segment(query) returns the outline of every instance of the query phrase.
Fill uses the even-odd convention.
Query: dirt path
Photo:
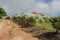
[[[17,25],[13,22],[9,20],[4,20],[4,21],[0,23],[0,40],[39,40],[31,35],[33,34],[27,33],[23,30],[20,28],[19,27],[18,25]]]

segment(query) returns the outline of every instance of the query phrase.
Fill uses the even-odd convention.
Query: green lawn
[[[37,26],[41,28],[49,29],[50,30],[54,30],[53,26],[49,23],[46,23],[42,24],[37,22],[36,25]]]

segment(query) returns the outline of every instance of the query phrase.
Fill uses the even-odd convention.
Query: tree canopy
[[[0,19],[4,17],[4,16],[8,16],[7,15],[4,9],[0,7]]]

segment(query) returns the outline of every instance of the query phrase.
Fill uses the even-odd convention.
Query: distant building
[[[37,15],[37,14],[41,16],[46,16],[44,14],[35,12],[31,12],[32,14]]]

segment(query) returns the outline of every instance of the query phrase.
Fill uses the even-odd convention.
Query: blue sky
[[[34,11],[41,13],[43,13],[49,16],[56,16],[60,15],[60,0],[0,0],[0,7],[3,7],[9,15],[13,15],[21,13],[28,13]]]

